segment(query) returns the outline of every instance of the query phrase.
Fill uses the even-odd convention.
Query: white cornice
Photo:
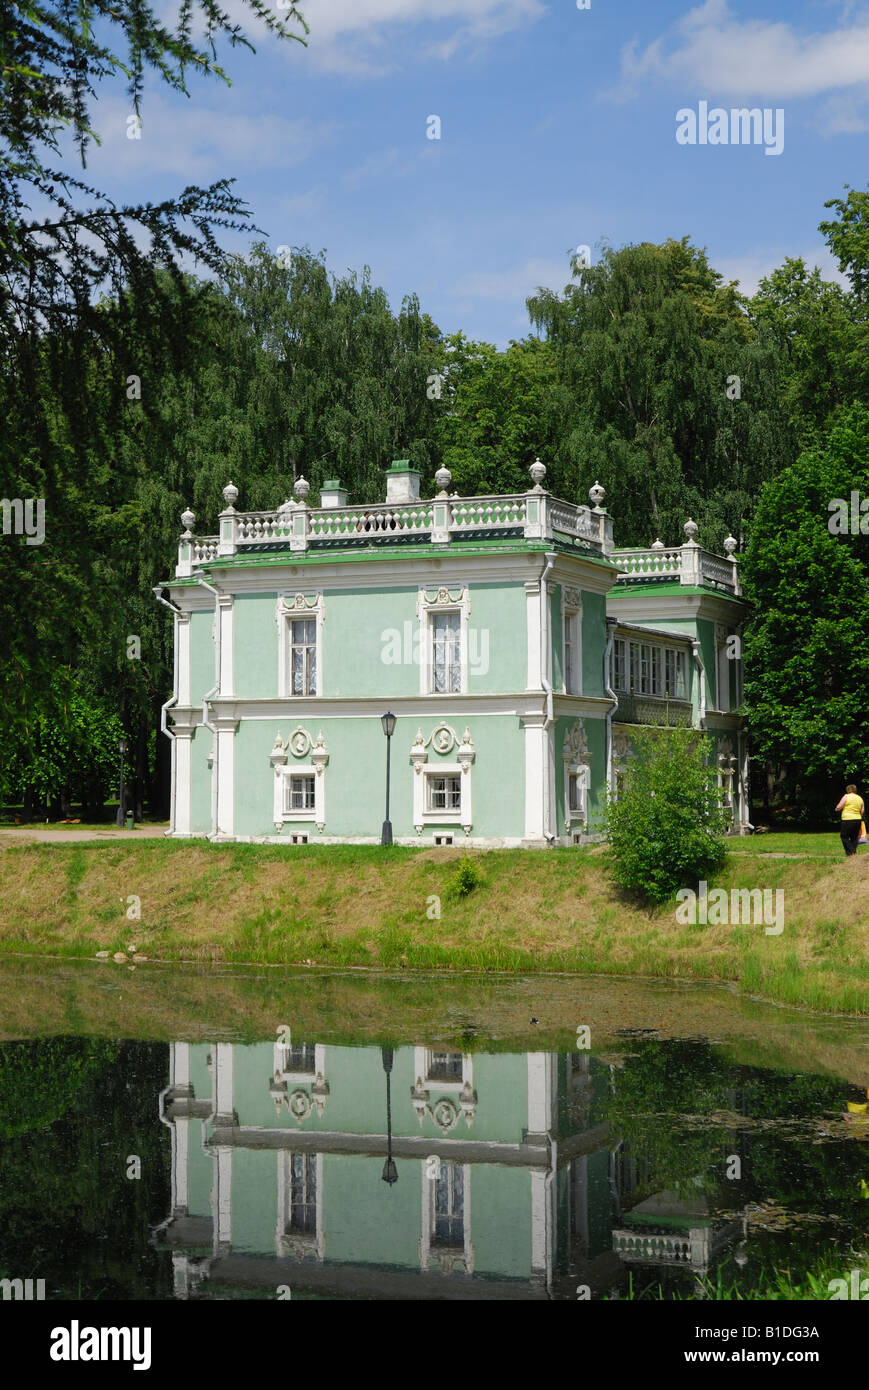
[[[555,692],[553,697],[555,717],[580,717],[603,718],[612,707],[611,699],[604,697],[578,696]]]
[[[466,553],[406,557],[368,556],[352,563],[321,561],[315,563],[293,562],[290,556],[284,564],[221,570],[217,580],[219,588],[229,594],[273,593],[282,590],[410,588],[489,582],[522,582],[538,573],[545,562],[543,551]],[[553,572],[559,582],[569,583],[588,592],[608,594],[618,574],[585,557],[559,554]],[[165,585],[179,606],[189,609],[214,607],[206,593],[176,582]],[[196,591],[196,602],[189,601]]]
[[[737,732],[744,727],[744,721],[737,715],[733,713],[715,711],[707,709],[706,714],[706,727],[710,730],[718,730],[732,732]]]
[[[301,722],[332,718],[380,718],[387,704],[397,717],[439,721],[467,717],[504,716],[523,717],[528,714],[540,714],[545,711],[545,694],[541,692],[502,694],[422,695],[328,698],[267,698],[215,697],[207,703],[215,716],[228,719],[262,719]],[[570,700],[570,712],[581,712],[579,706],[588,705],[588,714],[593,715],[610,702],[576,698]]]
[[[741,616],[748,610],[746,604],[741,600],[720,595],[705,594],[665,595],[650,593],[646,595],[622,595],[615,589],[610,592],[607,601],[607,614],[628,621],[639,622],[670,619],[692,622],[702,619],[734,622],[734,610]]]

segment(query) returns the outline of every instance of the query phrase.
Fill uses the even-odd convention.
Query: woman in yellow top
[[[856,794],[856,785],[850,784],[846,787],[846,792],[834,809],[841,812],[841,839],[847,856],[856,856],[861,823],[865,814],[863,799]]]

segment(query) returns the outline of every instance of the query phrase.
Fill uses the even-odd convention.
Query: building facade
[[[389,817],[396,843],[540,847],[579,844],[599,838],[607,796],[618,792],[637,724],[689,723],[705,733],[738,829],[747,823],[747,752],[740,719],[739,630],[744,614],[732,541],[726,559],[701,549],[690,521],[681,547],[618,551],[599,485],[590,490],[590,507],[561,502],[544,489],[545,466],[536,461],[527,493],[467,498],[449,492],[449,470],[438,471],[436,497],[420,499],[418,471],[398,460],[387,473],[386,503],[351,507],[338,481],[324,484],[317,509],[308,505],[309,484],[299,478],[295,497],[273,512],[239,512],[237,488],[227,485],[218,536],[196,537],[193,513],[184,512],[175,578],[154,592],[175,614],[175,689],[164,707],[163,729],[172,740],[172,835],[288,843],[380,842],[389,746]],[[386,743],[382,716],[394,717],[394,732]]]

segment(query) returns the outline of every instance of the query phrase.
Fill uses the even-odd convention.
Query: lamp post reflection
[[[396,1165],[392,1157],[391,1142],[391,1094],[390,1085],[393,1062],[393,1048],[381,1048],[383,1070],[386,1075],[387,1132],[387,1155],[382,1174],[382,1180],[391,1186],[399,1180]]]

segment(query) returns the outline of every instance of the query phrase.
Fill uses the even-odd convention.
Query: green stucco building
[[[379,843],[384,816],[386,752],[382,715],[393,714],[389,818],[396,843],[542,847],[583,843],[598,837],[607,796],[618,792],[636,725],[688,722],[705,732],[738,829],[747,825],[747,750],[737,710],[741,700],[739,631],[745,612],[730,538],[725,559],[699,547],[691,520],[682,546],[617,551],[601,487],[590,489],[590,507],[559,501],[543,488],[546,469],[538,459],[526,493],[466,498],[451,493],[449,470],[438,470],[434,499],[419,498],[419,473],[402,460],[387,471],[385,502],[351,507],[338,481],[323,484],[317,508],[308,505],[309,484],[298,478],[294,498],[271,512],[238,512],[238,490],[229,483],[216,537],[195,536],[193,513],[185,512],[174,579],[154,591],[175,613],[175,690],[164,708],[164,730],[172,740],[172,835],[243,841]]]

